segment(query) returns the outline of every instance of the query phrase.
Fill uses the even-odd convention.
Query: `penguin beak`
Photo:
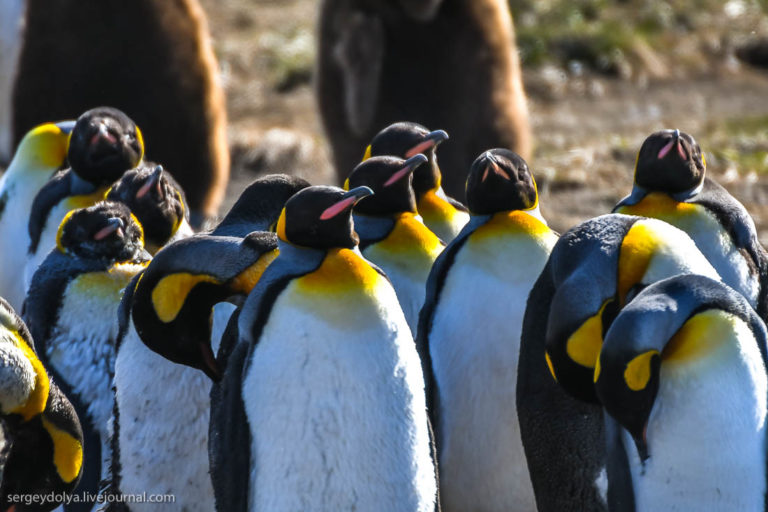
[[[99,123],[97,132],[92,136],[89,142],[90,146],[95,146],[101,142],[102,140],[107,142],[108,144],[113,145],[117,142],[117,138],[112,134],[109,131],[106,125],[103,122]]]
[[[411,174],[416,168],[428,161],[428,157],[420,153],[405,161],[404,167],[392,174],[392,176],[384,183],[384,187],[387,187],[397,182],[406,176]]]
[[[676,149],[678,154],[683,161],[687,161],[688,157],[680,141],[680,133],[678,129],[675,129],[673,133],[673,137],[659,152],[657,156],[659,160],[663,159],[670,151],[674,146]]]
[[[124,235],[123,229],[124,227],[124,223],[122,219],[118,218],[111,218],[107,226],[98,231],[93,237],[94,240],[99,241],[105,238],[114,232],[117,232],[118,236],[122,238]]]
[[[481,182],[484,182],[488,177],[491,170],[494,174],[498,175],[507,180],[511,180],[510,176],[500,167],[493,154],[487,151],[486,156],[488,163],[481,179]]]
[[[60,129],[62,133],[67,135],[71,134],[71,133],[74,128],[76,121],[72,120],[67,120],[69,121],[65,121],[54,123]]]
[[[215,382],[220,382],[223,375],[220,367],[216,359],[211,346],[207,343],[201,342],[199,345],[202,363],[202,371],[211,379]]]
[[[409,158],[420,153],[424,153],[430,149],[438,145],[449,138],[449,135],[443,130],[436,130],[427,134],[424,141],[411,148],[406,152],[405,157]]]
[[[163,173],[163,167],[159,165],[155,167],[155,168],[152,174],[147,181],[139,190],[136,195],[136,199],[140,199],[146,195],[150,190],[152,186],[156,186],[157,193],[162,200],[163,196],[163,191],[161,185],[160,179]]]
[[[320,216],[320,220],[328,220],[346,211],[352,207],[362,199],[374,194],[373,190],[365,186],[357,187],[345,193],[340,200],[324,210]]]
[[[638,436],[633,434],[633,439],[635,443],[640,460],[644,463],[649,457],[647,439],[647,421],[643,427],[642,433]]]

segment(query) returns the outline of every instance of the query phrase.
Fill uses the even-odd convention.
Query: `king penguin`
[[[51,378],[38,357],[29,331],[24,323],[5,300],[0,299],[0,398],[0,422],[3,434],[5,462],[1,469],[0,504],[3,510],[25,510],[48,511],[59,505],[63,492],[65,497],[71,494],[81,479],[83,456],[83,433],[74,408]],[[35,506],[27,506],[21,500],[34,500]],[[57,498],[51,501],[51,492]]]
[[[471,214],[469,223],[437,259],[428,280],[426,301],[420,317],[418,344],[428,346],[435,381],[433,419],[437,440],[442,508],[445,512],[471,510],[498,511],[535,511],[535,503],[519,432],[515,403],[516,373],[521,326],[527,297],[557,238],[540,215],[535,181],[526,163],[519,155],[504,149],[494,149],[481,154],[471,166],[466,191]]]
[[[596,394],[606,412],[606,449],[608,464],[609,509],[626,511],[693,510],[724,512],[738,510],[765,511],[767,484],[766,457],[766,409],[768,405],[768,377],[766,373],[766,328],[747,300],[728,286],[703,276],[683,275],[657,282],[639,293],[618,315],[606,334],[594,375]]]
[[[6,241],[0,248],[0,267],[7,271],[0,273],[0,296],[4,297],[14,308],[20,310],[24,299],[23,283],[18,274],[18,269],[23,268],[30,239],[28,234],[27,223],[35,196],[56,171],[65,164],[67,155],[70,134],[74,126],[74,120],[57,123],[47,123],[36,127],[26,134],[20,143],[8,168],[0,179],[0,239]]]
[[[212,403],[211,428],[219,437],[211,456],[214,484],[217,488],[217,509],[222,511],[352,510],[381,511],[404,510],[424,512],[435,510],[437,491],[420,361],[412,337],[394,290],[382,272],[365,260],[359,252],[351,214],[355,203],[373,192],[365,186],[348,190],[315,186],[300,191],[287,202],[277,224],[280,254],[266,270],[244,304],[238,319],[239,340],[230,357],[222,382],[224,401]]]
[[[258,179],[247,188],[214,232],[228,235],[201,234],[169,244],[160,251],[135,283],[130,285],[121,305],[121,328],[115,365],[115,415],[109,494],[172,491],[178,497],[174,506],[192,511],[209,512],[215,508],[208,458],[210,400],[218,400],[218,389],[211,390],[211,383],[219,380],[231,346],[224,347],[221,337],[234,306],[223,300],[242,302],[277,253],[277,235],[264,231],[277,221],[285,201],[297,191],[309,185],[305,180],[284,175],[272,175]],[[137,368],[147,377],[137,379]],[[133,510],[140,510],[140,504],[132,504]]]
[[[663,130],[652,134],[645,140],[638,153],[632,193],[618,203],[613,212],[658,218],[678,227],[687,233],[720,274],[724,282],[744,295],[763,318],[768,320],[768,255],[758,240],[754,222],[745,208],[721,186],[705,175],[706,161],[698,144],[692,136],[678,130]]]
[[[83,422],[85,437],[85,454],[84,473],[79,490],[97,494],[99,481],[106,477],[109,451],[109,421],[113,407],[112,379],[117,331],[117,313],[123,290],[134,275],[144,268],[150,257],[143,247],[143,236],[141,227],[125,205],[118,203],[102,202],[91,207],[72,211],[60,225],[56,246],[34,274],[24,306],[23,316],[37,342],[41,359],[73,403]],[[94,503],[82,503],[70,510],[89,510]]]
[[[447,196],[441,186],[442,176],[437,160],[436,150],[440,143],[448,139],[448,134],[443,130],[430,131],[420,124],[409,122],[397,122],[381,130],[366,149],[364,160],[373,156],[394,156],[406,159],[420,153],[428,157],[428,164],[420,166],[414,171],[412,185],[416,196],[417,210],[426,226],[446,243],[453,240],[469,219],[466,207],[458,201]]]
[[[394,157],[373,157],[359,164],[352,172],[347,181],[348,188],[366,186],[374,190],[374,195],[358,203],[354,210],[355,229],[360,238],[360,248],[364,256],[384,271],[392,283],[414,337],[417,331],[419,311],[424,303],[426,282],[432,265],[445,246],[443,242],[424,225],[417,213],[415,197],[411,184],[413,171],[427,162],[427,158],[420,153],[405,160]]]
[[[592,378],[604,333],[616,315],[642,288],[659,280],[679,274],[700,274],[719,280],[719,275],[684,232],[660,220],[613,214],[591,219],[569,230],[558,241],[528,298],[521,335],[516,400],[520,431],[539,512],[558,511],[606,510],[605,454],[603,449],[604,435],[601,408],[597,405]]]
[[[57,230],[65,215],[71,210],[90,206],[103,199],[108,188],[128,170],[137,166],[143,157],[144,145],[141,132],[129,117],[119,110],[107,107],[99,107],[85,112],[78,119],[71,133],[67,156],[70,168],[54,176],[37,194],[32,205],[28,223],[30,243],[23,277],[26,290],[37,267],[55,246]]]
[[[189,223],[189,212],[187,208],[184,192],[174,178],[161,165],[144,163],[126,172],[105,194],[105,200],[121,202],[129,207],[143,228],[146,248],[150,254],[154,254],[165,245],[192,235],[193,231]]]

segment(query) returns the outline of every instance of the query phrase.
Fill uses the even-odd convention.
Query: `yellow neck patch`
[[[693,204],[677,201],[667,194],[660,192],[653,192],[648,194],[640,201],[634,205],[625,205],[617,209],[617,213],[663,219],[667,218],[677,218],[695,213],[697,207]]]
[[[48,433],[53,443],[53,462],[59,476],[63,482],[68,483],[72,482],[80,473],[82,467],[83,455],[83,449],[82,444],[69,433],[56,427],[54,424],[43,418],[42,421],[43,426]]]
[[[424,220],[426,224],[450,223],[459,211],[454,206],[444,199],[437,195],[437,189],[431,189],[424,194],[418,199],[417,206],[417,210]]]
[[[288,242],[285,230],[285,222],[286,224],[285,217],[286,217],[285,212],[285,208],[283,208],[278,219],[276,227],[276,233],[279,239]]]
[[[365,161],[371,158],[372,148],[370,144],[366,147],[362,161]]]
[[[545,360],[550,373],[555,381],[556,383],[558,380],[556,376],[553,364],[549,355],[545,350]]]
[[[477,228],[471,236],[473,240],[481,241],[486,238],[491,237],[496,237],[508,234],[522,234],[531,236],[537,238],[556,237],[550,228],[538,219],[529,214],[519,210],[500,212],[493,215],[489,221]]]
[[[387,237],[374,245],[377,250],[381,250],[389,254],[406,255],[410,258],[417,257],[422,258],[426,256],[432,263],[443,250],[444,246],[440,239],[410,212],[402,212],[395,217],[395,225]]]
[[[349,249],[330,249],[319,268],[313,272],[297,279],[297,284],[302,291],[309,293],[318,293],[330,294],[347,293],[351,291],[361,291],[371,294],[378,284],[384,278],[373,269],[367,261],[354,251]]]
[[[35,383],[34,388],[27,400],[24,404],[8,412],[11,413],[20,414],[26,422],[33,418],[33,417],[42,413],[48,400],[50,388],[50,382],[46,371],[36,354],[17,332],[11,331],[16,345],[23,353],[33,367],[35,374]]]
[[[651,376],[651,361],[654,355],[659,355],[658,350],[650,350],[635,357],[627,364],[624,373],[624,379],[627,387],[633,391],[640,391],[646,388]]]
[[[260,256],[256,262],[250,266],[244,271],[231,280],[229,288],[236,292],[247,294],[253,289],[260,279],[267,267],[272,263],[279,253],[279,249],[275,249]]]
[[[177,273],[163,277],[157,284],[152,291],[151,296],[154,310],[159,319],[164,323],[170,323],[176,318],[184,304],[186,299],[192,288],[199,283],[206,282],[216,284],[221,284],[219,280],[212,276],[204,274]]]
[[[669,341],[662,352],[662,360],[666,363],[670,362],[675,363],[691,362],[709,356],[726,340],[734,337],[734,323],[741,321],[737,317],[721,310],[713,309],[696,314],[687,321]]]
[[[620,305],[624,306],[626,302],[626,297],[631,288],[642,280],[648,268],[659,243],[658,237],[651,227],[639,220],[629,229],[622,242],[619,255],[617,289]]]
[[[603,343],[602,330],[603,326],[602,321],[602,315],[605,308],[611,301],[604,302],[598,312],[586,320],[568,339],[566,343],[566,353],[571,360],[580,365],[587,368],[594,368],[600,352]]]
[[[65,215],[58,227],[56,238],[56,246],[58,250],[62,253],[66,253],[66,250],[61,241],[65,224],[68,222],[70,217],[71,217],[75,210],[69,210]]]
[[[66,199],[66,206],[68,210],[72,210],[81,208],[85,208],[93,205],[100,201],[104,200],[106,192],[109,190],[110,186],[104,186],[91,193],[71,196]]]

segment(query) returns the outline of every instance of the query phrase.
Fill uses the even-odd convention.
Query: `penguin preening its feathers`
[[[5,300],[0,299],[0,351],[2,355],[0,367],[0,415],[6,454],[0,489],[0,501],[3,509],[31,510],[16,502],[19,495],[31,496],[40,505],[32,510],[49,511],[60,505],[54,500],[43,503],[42,498],[52,492],[71,494],[80,481],[83,459],[83,435],[78,418],[72,405],[51,379],[37,356],[32,338],[26,326]]]
[[[656,281],[678,274],[701,274],[719,280],[719,275],[685,233],[659,220],[612,214],[589,220],[571,229],[559,239],[529,296],[522,329],[516,400],[520,429],[538,509],[543,512],[556,511],[605,510],[606,489],[602,475],[605,466],[604,431],[600,408],[595,402],[592,378],[603,336],[619,309],[625,305],[644,287]]]
[[[317,72],[317,97],[325,131],[329,139],[338,176],[344,178],[359,160],[364,149],[379,130],[397,121],[410,120],[427,126],[444,128],[454,138],[442,151],[443,188],[451,196],[461,198],[467,170],[475,157],[488,147],[509,147],[525,157],[529,157],[531,145],[527,111],[509,6],[506,0],[379,1],[324,0],[320,8]]]
[[[692,136],[678,130],[664,130],[651,134],[644,142],[638,154],[632,193],[615,205],[614,212],[658,218],[675,226],[687,233],[720,274],[724,282],[744,295],[763,318],[768,318],[768,255],[759,242],[754,222],[745,208],[721,186],[705,175],[706,162],[698,144]]]
[[[194,219],[198,224],[202,216],[214,216],[224,196],[229,174],[229,151],[227,142],[225,98],[218,74],[218,67],[204,11],[197,0],[140,0],[128,3],[117,0],[109,0],[87,5],[71,0],[62,0],[54,4],[39,0],[27,0],[26,28],[14,86],[13,112],[14,142],[36,124],[53,119],[71,118],[98,104],[112,105],[126,112],[144,129],[148,142],[148,158],[162,163],[173,171],[186,192]]]
[[[415,169],[413,175],[412,186],[415,192],[418,211],[427,226],[446,243],[451,241],[466,223],[469,217],[463,204],[445,195],[441,187],[442,175],[437,162],[436,152],[439,145],[448,138],[448,134],[443,130],[430,131],[422,125],[409,122],[397,122],[383,129],[375,136],[366,150],[364,159],[376,156],[394,156],[406,159],[421,153],[428,157],[428,163]]]

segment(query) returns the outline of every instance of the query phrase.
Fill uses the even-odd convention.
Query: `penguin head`
[[[390,156],[372,157],[357,165],[350,175],[347,184],[350,189],[363,186],[367,187],[374,191],[374,195],[370,198],[360,202],[354,210],[358,213],[369,215],[392,215],[404,212],[416,212],[416,199],[411,184],[412,177],[415,170],[427,162],[427,158],[422,154],[417,154],[406,160]]]
[[[276,223],[287,200],[299,191],[309,186],[309,182],[299,177],[282,174],[276,174],[260,177],[243,190],[238,199],[224,218],[215,229],[213,234],[225,236],[243,236],[252,231],[267,231]]]
[[[401,7],[405,12],[407,16],[418,22],[428,22],[433,20],[444,0],[400,0]]]
[[[173,177],[159,165],[151,165],[143,164],[138,167],[125,172],[121,178],[110,188],[105,197],[106,201],[115,201],[125,204],[136,217],[144,230],[145,239],[146,243],[156,247],[161,247],[172,237],[184,220],[188,220],[188,212],[183,191]]]
[[[362,186],[346,191],[338,187],[322,186],[311,186],[300,191],[287,201],[276,226],[277,235],[281,240],[295,245],[320,249],[343,248],[354,248],[359,242],[359,238],[355,232],[352,219],[352,209],[358,201],[373,194],[369,187]]]
[[[649,191],[658,191],[675,194],[693,190],[701,184],[705,176],[705,160],[698,144],[692,136],[684,132],[669,129],[656,132],[652,134],[643,142],[637,157],[635,173],[635,184]]]
[[[505,149],[492,149],[483,153],[472,163],[466,185],[467,204],[471,213],[478,215],[486,215],[503,211],[520,210],[533,210],[538,204],[538,195],[535,181],[524,159],[512,151]]]
[[[131,261],[144,258],[144,241],[142,227],[126,205],[114,202],[101,202],[90,207],[73,210],[66,215],[59,227],[57,235],[57,247],[60,252],[80,258],[101,261],[108,265],[117,262]]]
[[[421,195],[440,186],[441,182],[441,173],[437,163],[436,150],[438,145],[449,138],[448,134],[442,130],[430,131],[420,124],[409,122],[397,122],[385,128],[376,135],[366,150],[364,160],[377,156],[395,156],[407,159],[420,153],[425,155],[429,161],[429,165],[420,166],[413,174],[413,188],[417,196]]]
[[[78,118],[71,135],[68,153],[68,159],[74,173],[87,182],[97,185],[107,185],[117,180],[126,170],[136,167],[143,158],[144,150],[143,138],[139,129],[127,115],[118,109],[107,107],[98,107],[85,112]]]
[[[56,123],[46,123],[38,126],[27,132],[19,144],[14,159],[21,158],[26,168],[42,167],[47,170],[61,167],[65,164],[71,134],[76,121],[64,121]]]

